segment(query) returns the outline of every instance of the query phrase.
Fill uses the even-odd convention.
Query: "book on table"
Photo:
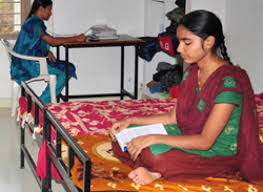
[[[103,36],[102,36],[91,34],[92,35],[88,35],[86,36],[87,40],[92,40],[90,41],[94,40],[92,41],[107,40],[115,40],[119,39],[119,36],[117,35]]]
[[[95,25],[91,27],[90,28],[85,34],[87,38],[87,40],[112,40],[117,39],[120,37],[117,34],[117,30],[107,26],[108,25]],[[87,32],[91,31],[91,33],[90,34]]]
[[[167,132],[162,123],[158,124],[154,124],[148,125],[143,126],[129,127],[114,135],[121,148],[123,152],[127,151],[127,144],[133,139],[137,137],[152,134],[158,134],[167,135]]]

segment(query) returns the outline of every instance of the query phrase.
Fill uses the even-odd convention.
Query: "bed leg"
[[[20,167],[21,169],[24,168],[24,153],[22,149],[22,148],[25,144],[25,130],[22,126],[20,127],[21,133],[20,132],[21,137],[21,141],[20,145],[21,143],[20,150]]]
[[[42,179],[41,187],[41,191],[44,192],[52,192],[51,181],[51,159],[49,155],[47,153],[46,158],[47,163],[46,165],[47,167],[46,168],[47,174],[45,179]]]
[[[46,157],[46,178],[44,179],[42,179],[42,185],[41,183],[42,187],[41,185],[42,192],[52,192],[51,187],[52,189],[51,184],[51,159],[49,155],[48,154],[47,152]],[[46,116],[45,114],[44,117],[45,115],[44,119],[47,119],[45,118]]]
[[[52,192],[51,185],[51,179],[50,181],[47,177],[47,179],[42,180],[41,188],[41,192]]]

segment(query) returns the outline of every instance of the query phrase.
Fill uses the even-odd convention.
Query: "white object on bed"
[[[133,139],[142,136],[152,134],[158,134],[167,135],[167,133],[163,125],[164,124],[158,123],[160,124],[154,124],[142,126],[128,128],[123,130],[115,135],[116,138],[122,150],[122,151],[126,152],[127,150],[127,144]]]

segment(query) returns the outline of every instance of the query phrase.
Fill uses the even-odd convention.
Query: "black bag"
[[[150,61],[151,61],[155,54],[161,50],[160,47],[159,42],[157,37],[142,37],[138,39],[140,39],[144,40],[145,43],[140,44],[138,47],[138,53],[139,57],[140,57],[145,60],[149,62]]]

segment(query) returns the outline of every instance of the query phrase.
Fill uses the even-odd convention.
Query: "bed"
[[[167,181],[160,179],[149,185],[145,186],[137,185],[127,178],[127,173],[131,170],[128,166],[121,163],[113,156],[111,148],[111,143],[107,133],[113,121],[119,120],[129,116],[148,115],[168,111],[174,106],[175,102],[170,99],[125,100],[103,101],[91,101],[71,102],[55,104],[43,104],[28,85],[23,82],[23,86],[26,95],[20,98],[20,108],[19,113],[20,117],[21,137],[21,167],[24,167],[24,156],[29,163],[33,173],[40,186],[42,191],[46,191],[51,190],[51,182],[52,176],[62,180],[66,191],[195,191],[199,192],[204,191],[228,191],[230,192],[243,191],[253,192],[258,191],[263,191],[263,181],[253,182],[247,182],[242,180],[238,173],[234,176],[226,178],[216,178],[212,177],[202,180]],[[41,180],[36,173],[36,164],[32,159],[30,152],[24,143],[24,132],[25,128],[29,128],[34,136],[40,137],[43,144],[40,150],[44,151],[44,164],[45,176]],[[257,109],[259,120],[259,128],[263,126],[263,94],[256,95]],[[258,130],[262,136],[262,128]]]

